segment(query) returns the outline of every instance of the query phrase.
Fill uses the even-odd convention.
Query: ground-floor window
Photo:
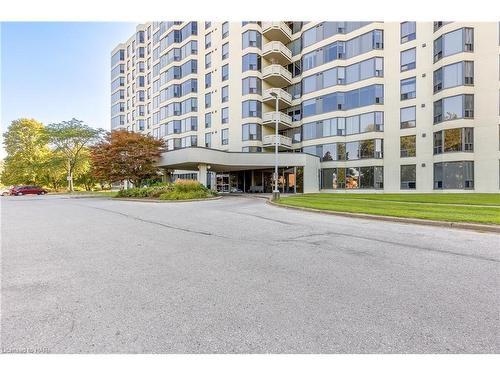
[[[446,162],[434,163],[434,189],[474,189],[474,161],[455,161],[453,162]]]
[[[383,166],[371,166],[369,167],[330,168],[325,168],[321,170],[321,189],[383,189]]]
[[[403,189],[416,189],[416,165],[414,164],[412,165],[401,165],[400,176],[400,188]]]

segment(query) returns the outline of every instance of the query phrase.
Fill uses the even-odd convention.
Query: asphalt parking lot
[[[70,198],[62,196],[1,197],[2,272],[1,281],[1,344],[3,352],[24,351],[64,353],[500,353],[500,236],[496,234],[367,220],[295,211],[267,205],[264,199],[228,196],[219,200],[182,203],[151,203],[117,201],[104,198]]]

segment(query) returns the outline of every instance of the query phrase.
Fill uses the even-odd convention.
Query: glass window
[[[211,146],[211,133],[205,133],[205,147],[210,148]]]
[[[211,47],[211,33],[209,33],[205,35],[205,48],[207,49]]]
[[[210,52],[205,55],[205,67],[206,69],[211,67],[211,61],[212,53]]]
[[[413,69],[415,69],[416,65],[416,47],[405,51],[402,51],[400,55],[400,68],[401,72]]]
[[[229,129],[227,128],[225,128],[221,130],[221,144],[224,145],[228,145],[229,141]]]
[[[416,125],[416,109],[415,105],[410,107],[400,108],[400,128],[402,129],[415,127]]]
[[[474,189],[474,161],[456,161],[452,162],[434,163],[434,189]]]
[[[221,111],[221,123],[224,124],[229,122],[229,108],[227,107],[223,107]]]
[[[403,157],[412,157],[416,156],[416,137],[415,135],[411,135],[409,136],[404,136],[400,137],[400,156]]]
[[[211,114],[210,112],[205,114],[205,128],[211,128],[212,120],[212,112]]]
[[[222,66],[221,75],[222,81],[229,79],[229,64],[226,64]]]
[[[207,88],[211,87],[211,83],[212,73],[207,73],[205,76],[205,88]]]
[[[257,94],[261,95],[262,93],[262,83],[260,78],[254,77],[247,77],[242,80],[242,95],[253,94]]]
[[[262,104],[260,101],[254,100],[247,100],[242,103],[242,118],[252,117],[256,117],[261,118],[262,116]]]
[[[221,92],[221,99],[222,103],[227,102],[229,99],[229,86],[225,85],[227,86],[222,87]]]
[[[438,38],[434,42],[434,60],[435,62],[439,60],[443,57],[448,56],[465,51],[468,52],[472,52],[474,49],[474,37],[472,28],[463,28],[444,34]]]
[[[223,60],[229,57],[229,42],[228,42],[224,44],[223,43],[222,50],[222,60]]]
[[[260,49],[262,46],[262,37],[260,33],[254,30],[247,30],[249,31],[245,31],[242,35],[242,48],[244,49],[250,47],[255,47]]]
[[[405,43],[409,41],[414,40],[416,37],[416,22],[405,22],[401,23],[401,43]]]
[[[229,22],[224,22],[222,25],[222,39],[226,38],[229,34]]]
[[[400,188],[403,189],[416,189],[416,165],[401,165],[400,178]]]
[[[259,124],[253,123],[249,123],[247,124],[243,124],[242,127],[242,141],[258,140],[262,140],[262,132],[261,125]]]
[[[205,96],[205,108],[210,108],[211,106],[211,93],[206,93]]]
[[[412,99],[416,97],[416,77],[412,77],[407,79],[401,80],[401,100],[403,100]]]
[[[255,53],[247,53],[249,54],[245,54],[242,58],[242,72],[249,71],[247,70],[260,71],[261,69],[261,56]]]

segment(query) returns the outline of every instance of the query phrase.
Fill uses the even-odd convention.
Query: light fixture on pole
[[[275,155],[274,178],[274,188],[272,194],[272,200],[278,200],[280,197],[280,193],[278,187],[278,140],[279,134],[278,136],[279,116],[279,91],[269,93],[275,98]]]

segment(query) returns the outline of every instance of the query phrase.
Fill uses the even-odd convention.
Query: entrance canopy
[[[185,170],[193,170],[198,171],[201,164],[206,165],[210,171],[217,172],[222,172],[248,170],[263,169],[274,167],[275,161],[275,157],[274,153],[260,153],[232,152],[222,151],[201,147],[190,147],[163,153],[158,163],[162,168]],[[312,155],[301,153],[279,153],[278,158],[278,163],[280,167],[294,166],[297,167],[301,166],[304,167],[310,166],[317,169],[319,168],[319,158]]]

